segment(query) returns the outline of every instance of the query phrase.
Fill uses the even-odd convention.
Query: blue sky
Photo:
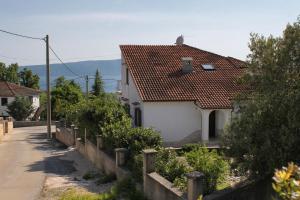
[[[92,60],[99,59],[112,59],[120,57],[119,44],[173,44],[180,34],[184,35],[186,44],[223,55],[245,59],[249,52],[248,48],[249,34],[253,32],[266,35],[280,35],[287,23],[296,21],[297,17],[300,13],[300,0],[254,0],[250,1],[234,0],[193,0],[189,1],[177,0],[6,0],[0,0],[0,28],[10,31],[38,37],[42,37],[49,33],[51,45],[64,61]],[[7,63],[16,62],[22,65],[33,64],[43,64],[45,60],[45,47],[43,42],[14,37],[0,33],[0,61]],[[58,63],[55,57],[51,56],[51,63]]]

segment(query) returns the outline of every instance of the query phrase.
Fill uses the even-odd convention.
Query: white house
[[[30,100],[35,111],[39,108],[40,104],[39,97],[40,91],[38,90],[22,86],[4,81],[0,81],[0,116],[6,116],[8,115],[7,110],[7,105],[14,101],[17,96],[28,97]]]
[[[121,76],[121,100],[129,109],[134,122],[134,126],[152,127],[161,132],[161,135],[166,145],[177,146],[187,143],[202,141],[206,142],[214,140],[223,133],[224,126],[229,122],[232,114],[232,99],[236,93],[242,89],[234,80],[243,73],[245,64],[243,61],[230,57],[226,57],[202,50],[183,44],[176,45],[120,45],[122,59]]]

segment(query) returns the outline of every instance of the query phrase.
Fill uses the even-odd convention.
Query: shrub
[[[87,137],[94,142],[96,141],[96,135],[100,134],[104,136],[104,131],[106,131],[106,136],[111,133],[118,131],[121,129],[130,128],[131,124],[130,120],[125,111],[123,107],[113,95],[106,94],[106,95],[100,97],[96,97],[89,100],[89,102],[84,105],[82,105],[78,112],[77,122],[81,133],[83,133],[85,128],[87,131]]]
[[[129,131],[128,137],[127,139],[129,143],[128,147],[130,152],[132,155],[136,155],[140,153],[143,149],[152,148],[156,148],[162,145],[162,140],[160,134],[156,131],[150,128],[144,128],[138,127],[140,128],[131,128]]]
[[[33,112],[34,110],[31,104],[31,103],[28,98],[24,97],[16,97],[16,99],[8,105],[8,112],[15,120],[19,120],[18,121],[27,119]]]
[[[107,174],[109,175],[103,174],[96,182],[97,185],[109,183],[116,180],[117,178],[115,174]]]
[[[205,174],[205,194],[206,194],[210,193],[217,189],[217,184],[223,183],[226,179],[229,173],[229,163],[223,157],[218,154],[216,150],[209,151],[207,148],[199,148],[195,150],[187,153],[186,154],[186,158],[189,164],[195,171],[199,171]]]
[[[111,193],[116,199],[133,200],[146,200],[145,195],[144,197],[143,193],[136,189],[136,186],[134,181],[130,178],[126,178],[121,181],[120,181],[111,189]]]
[[[96,194],[87,192],[79,191],[75,190],[77,189],[71,188],[70,188],[62,194],[62,196],[58,199],[63,200],[115,200],[116,198],[110,193]]]
[[[174,182],[175,179],[177,179],[178,186],[179,184],[178,180],[184,180],[185,174],[189,172],[191,170],[185,163],[181,162],[177,159],[177,155],[175,151],[173,150],[162,149],[158,151],[155,161],[155,168],[157,172],[171,182]]]
[[[285,167],[284,167],[280,170],[276,170],[275,173],[274,178],[273,176],[274,183],[272,184],[273,188],[283,200],[299,200],[300,198],[300,167],[299,167],[293,163],[289,163],[287,168]]]
[[[141,183],[143,180],[143,157],[142,153],[135,155],[130,158],[127,164],[128,168],[132,171],[132,177],[137,181]]]

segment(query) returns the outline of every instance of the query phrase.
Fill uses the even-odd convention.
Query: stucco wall
[[[121,85],[122,97],[129,99],[127,102],[122,102],[125,103],[126,103],[130,105],[130,114],[134,119],[134,110],[136,106],[132,105],[132,103],[137,102],[138,102],[141,104],[137,106],[141,109],[143,115],[143,103],[144,102],[142,102],[135,84],[134,82],[131,74],[129,70],[128,75],[130,76],[128,77],[129,81],[128,80],[129,84],[127,86],[126,81],[126,69],[127,67],[125,63],[124,62],[123,57],[122,55],[122,59],[121,76]],[[143,123],[143,116],[142,117],[142,125]]]
[[[144,112],[143,113],[144,127],[152,127],[161,132],[162,138],[163,136],[164,141],[169,142],[180,141],[194,133],[198,134],[200,139],[201,133],[201,112],[197,106],[192,102],[145,102],[143,107]]]
[[[39,95],[34,95],[36,96],[32,96],[32,105],[34,109],[35,112],[39,107],[40,105]],[[15,97],[0,97],[0,117],[3,111],[7,111],[7,106],[2,106],[1,103],[1,98],[7,98],[8,100],[8,104],[9,104],[15,100]],[[33,113],[32,116],[34,115]]]
[[[1,98],[7,98],[8,100],[8,104],[9,104],[13,101],[14,101],[15,98],[13,97],[0,97],[0,117],[3,111],[7,111],[7,106],[2,106],[1,103]]]

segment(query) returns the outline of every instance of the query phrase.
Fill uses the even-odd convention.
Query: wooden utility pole
[[[89,95],[89,78],[87,74],[85,80],[86,78],[86,101],[88,101]]]
[[[46,45],[46,72],[47,90],[47,134],[48,138],[52,138],[51,127],[51,103],[50,86],[50,72],[49,55],[49,37],[47,34],[45,39]]]

